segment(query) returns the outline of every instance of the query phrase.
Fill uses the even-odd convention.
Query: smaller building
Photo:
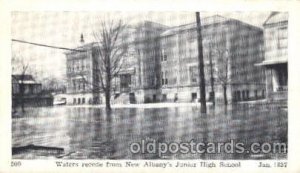
[[[265,66],[266,72],[266,95],[268,100],[272,102],[276,102],[278,101],[286,105],[287,104],[288,82],[288,14],[286,13],[273,12],[267,19],[264,24],[265,56],[265,60],[261,63],[257,65]]]
[[[51,106],[53,103],[53,98],[50,94],[46,94],[42,92],[42,84],[35,81],[32,75],[12,75],[12,105],[13,107],[17,107],[23,105],[28,107],[41,106]]]

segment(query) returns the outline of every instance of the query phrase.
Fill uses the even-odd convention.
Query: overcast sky
[[[97,29],[97,21],[104,19],[122,19],[131,25],[145,20],[149,20],[170,26],[174,26],[188,23],[195,22],[195,13],[191,12],[119,12],[108,13],[94,12],[13,12],[11,15],[12,24],[11,26],[12,38],[32,42],[70,48],[73,48],[79,45],[80,34],[83,33],[86,43],[93,41],[92,32]],[[39,72],[39,75],[43,77],[52,77],[61,78],[65,77],[66,69],[65,71],[66,61],[63,50],[53,49],[25,44],[22,43],[12,42],[12,55],[24,58],[32,68]],[[206,17],[217,14],[227,17],[233,18],[260,27],[271,12],[243,12],[225,13],[217,12],[213,13],[202,12],[200,17]]]

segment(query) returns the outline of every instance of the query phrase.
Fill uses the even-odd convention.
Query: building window
[[[164,61],[167,61],[167,55],[164,55]]]
[[[73,98],[73,104],[76,104],[76,98]]]
[[[163,101],[165,101],[167,100],[167,95],[165,94],[163,94],[163,99],[162,97]]]
[[[82,104],[85,104],[85,98],[82,98]]]
[[[131,81],[131,75],[129,74],[124,74],[120,75],[120,86],[122,91],[128,91],[126,90],[130,89]]]
[[[277,74],[279,86],[277,89],[277,91],[280,91],[287,90],[288,76],[287,65],[279,65],[276,72],[277,72]]]
[[[191,93],[192,100],[193,102],[196,101],[197,97],[197,93]]]
[[[78,98],[78,104],[81,104],[81,100],[82,99]]]
[[[278,31],[278,48],[287,48],[288,44],[288,40],[287,37],[288,39],[288,34],[287,27],[281,27],[283,28],[279,28]]]
[[[163,71],[161,74],[162,81],[162,85],[167,85],[168,84],[168,80],[165,78],[166,72],[164,73]]]
[[[76,83],[74,79],[73,82],[73,89],[76,90]]]
[[[156,102],[156,95],[153,95],[153,102]]]
[[[198,76],[196,75],[198,75],[197,71],[197,69],[198,71],[197,66],[190,66],[190,70],[189,68],[190,72],[189,70],[190,74],[190,79],[191,83],[196,83],[197,81]]]
[[[240,91],[236,91],[236,99],[237,101],[241,100],[241,96]]]
[[[246,93],[246,98],[249,99],[249,90],[247,90]]]
[[[164,50],[162,50],[161,61],[167,61],[167,56]]]
[[[174,98],[174,102],[177,102],[178,100],[178,95],[179,94],[175,93]]]
[[[80,64],[78,65],[82,67],[81,68],[82,72],[84,69],[84,60],[81,60]]]

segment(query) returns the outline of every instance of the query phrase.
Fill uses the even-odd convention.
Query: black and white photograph
[[[288,160],[288,65],[289,12],[281,11],[139,11],[11,11],[11,123],[11,158],[21,160],[227,160]],[[176,164],[172,167],[181,167],[185,165]]]

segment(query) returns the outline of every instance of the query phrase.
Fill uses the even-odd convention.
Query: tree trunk
[[[224,105],[227,106],[228,105],[227,96],[227,88],[226,83],[224,86],[223,84],[223,89],[224,101]]]
[[[109,111],[111,110],[111,106],[110,102],[111,92],[110,94],[111,90],[111,84],[112,78],[111,71],[110,67],[111,68],[110,56],[107,56],[106,59],[106,86],[105,92],[106,106],[106,110]]]
[[[22,114],[23,113],[25,112],[24,103],[24,97],[25,87],[23,83],[23,78],[20,85],[20,97],[19,99],[20,101]]]
[[[22,113],[26,112],[25,111],[24,104],[24,98],[25,97],[21,96],[21,105]]]
[[[107,89],[105,92],[106,107],[106,110],[110,111],[111,109],[110,99],[111,95],[110,93],[110,89]]]
[[[210,79],[211,89],[211,93],[210,97],[212,104],[213,108],[215,106],[215,102],[214,89],[214,83],[213,70],[212,57],[211,53],[212,55],[211,50],[211,45],[209,48],[209,53],[210,69]]]

